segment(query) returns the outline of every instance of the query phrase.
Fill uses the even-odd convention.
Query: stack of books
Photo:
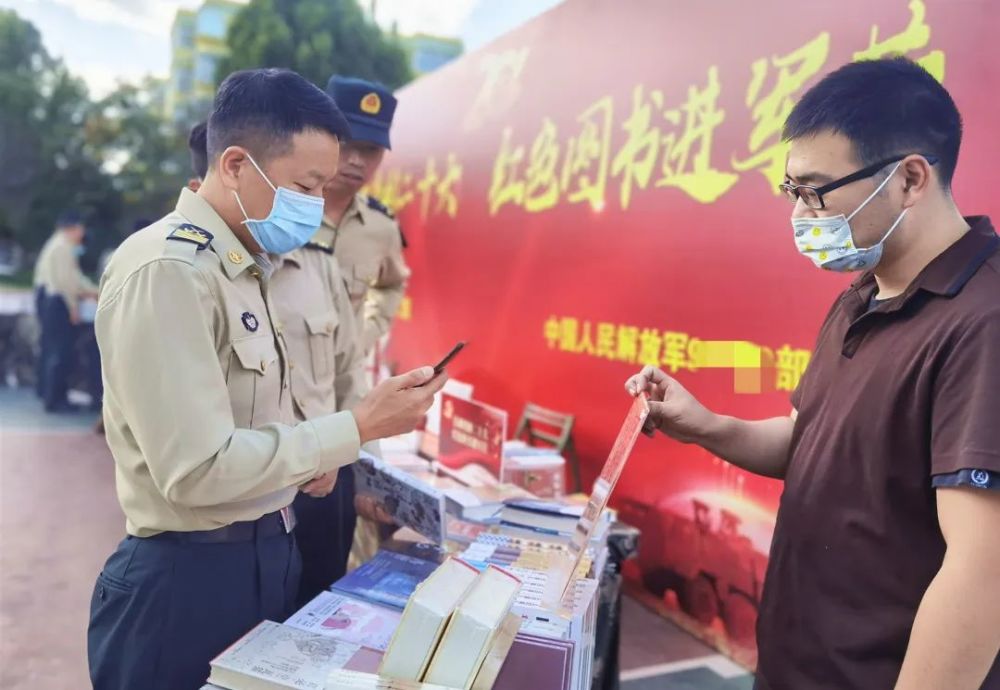
[[[411,455],[389,463],[369,455],[356,468],[359,492],[372,492],[405,525],[428,544],[385,544],[372,560],[345,576],[282,624],[264,621],[212,662],[209,686],[232,690],[366,690],[525,690],[529,688],[587,690],[591,687],[599,602],[598,581],[608,557],[607,539],[614,516],[606,504],[647,414],[642,396],[633,407],[585,506],[565,499],[544,501],[514,486],[468,487]],[[458,557],[442,557],[449,550]]]

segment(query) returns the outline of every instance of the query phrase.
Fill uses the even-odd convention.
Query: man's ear
[[[904,208],[909,208],[917,204],[928,192],[932,185],[937,184],[933,168],[926,158],[920,155],[911,155],[903,160],[897,173],[901,176],[903,182]]]
[[[230,146],[221,154],[214,170],[218,175],[223,187],[229,189],[235,190],[238,186],[239,177],[244,171],[249,160],[248,153],[243,147],[237,146]]]

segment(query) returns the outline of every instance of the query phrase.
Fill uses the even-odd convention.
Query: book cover
[[[286,625],[381,651],[385,650],[398,623],[401,615],[397,610],[374,604],[337,593],[329,592],[322,592],[286,621]]]
[[[551,640],[572,642],[574,646],[571,665],[572,687],[588,687],[584,681],[592,676],[593,656],[596,639],[596,618],[599,605],[598,582],[592,579],[578,579],[571,581],[571,586],[555,611],[547,607],[543,600],[528,601],[522,598],[516,602],[513,611],[524,618],[520,632]]]
[[[440,544],[445,540],[445,500],[442,492],[408,472],[363,451],[353,466],[356,493],[360,495],[371,495],[390,514],[397,524],[408,527],[427,539]]]
[[[422,582],[438,567],[434,562],[390,551],[379,550],[372,559],[347,575],[332,586],[332,590],[341,592],[360,599],[402,610],[418,584]]]
[[[302,690],[324,690],[329,672],[347,667],[356,656],[366,656],[361,646],[319,635],[269,621],[263,621],[257,626],[211,662],[211,673],[209,683],[231,688],[248,685],[247,680],[258,687],[291,688]]]
[[[475,401],[462,399],[445,393],[442,397],[438,462],[465,477],[486,479],[483,475],[490,475],[495,482],[501,477],[504,463],[503,450],[507,427],[507,415],[506,411]]]
[[[516,636],[513,644],[493,686],[493,690],[523,690],[536,688],[550,690],[571,690],[574,643],[569,640],[555,640],[521,633]]]
[[[611,494],[637,441],[649,412],[648,395],[643,393],[635,397],[599,476],[596,480],[582,516],[577,523],[569,545],[569,554],[552,570],[564,584],[557,599],[546,601],[551,606],[556,606],[568,589],[581,561],[585,556],[588,545],[601,525],[601,516],[608,503]]]

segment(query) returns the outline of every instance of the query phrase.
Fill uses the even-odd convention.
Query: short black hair
[[[198,123],[191,129],[188,140],[192,170],[196,177],[203,180],[207,176],[208,166],[207,139],[207,121],[203,121]]]
[[[59,229],[67,228],[84,224],[83,218],[79,211],[73,210],[65,210],[57,216],[56,227]]]
[[[259,162],[285,153],[290,149],[292,136],[308,129],[326,132],[341,140],[347,139],[349,131],[348,123],[334,101],[322,90],[295,72],[285,69],[269,68],[239,71],[229,75],[219,87],[208,123],[207,151],[213,161],[230,146],[237,145],[247,148]]]
[[[962,136],[962,122],[960,114],[948,91],[921,66],[903,56],[849,63],[826,76],[806,92],[794,107],[784,125],[783,140],[788,141],[809,137],[827,131],[841,134],[851,141],[860,166],[868,166],[896,155],[917,153],[936,157],[938,175],[943,187],[949,190],[956,165]]]

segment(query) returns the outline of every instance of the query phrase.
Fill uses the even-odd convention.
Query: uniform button
[[[242,253],[236,250],[232,250],[227,253],[228,258],[232,263],[236,264],[240,264],[244,261],[244,257]]]
[[[290,370],[294,370],[295,366],[294,362],[290,363],[289,364],[289,368]]]
[[[266,371],[266,361],[262,359],[261,362],[261,367],[262,371]]]

